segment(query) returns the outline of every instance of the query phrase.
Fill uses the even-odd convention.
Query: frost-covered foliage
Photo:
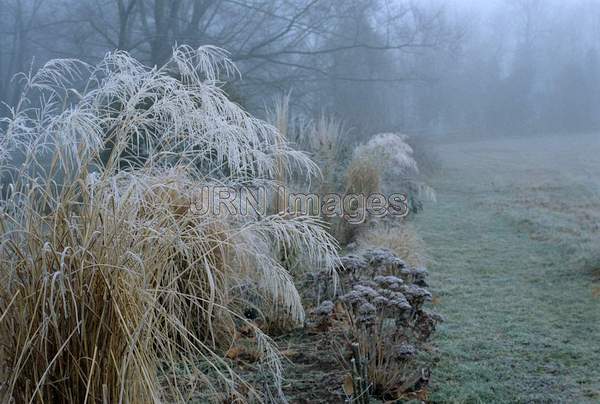
[[[435,190],[419,179],[419,168],[414,156],[413,148],[407,143],[408,135],[392,133],[383,133],[374,136],[367,142],[356,147],[354,151],[352,166],[375,166],[379,172],[382,180],[382,189],[387,192],[408,194],[411,209],[417,211],[421,208],[422,200],[430,200],[435,201]]]
[[[402,398],[402,394],[414,388],[419,379],[414,377],[423,371],[415,360],[417,354],[427,348],[427,342],[442,318],[437,314],[426,309],[425,305],[433,299],[431,294],[426,288],[427,271],[423,268],[410,266],[390,250],[383,248],[374,248],[341,257],[338,271],[341,286],[335,290],[328,286],[325,274],[314,275],[308,279],[315,286],[314,297],[328,299],[321,302],[313,312],[315,325],[320,329],[345,328],[343,339],[356,342],[365,364],[369,384],[368,393],[380,399],[391,400]]]
[[[290,108],[288,95],[278,100],[273,108],[267,112],[270,122],[282,132],[287,134],[288,139],[300,149],[308,153],[320,169],[320,176],[312,180],[309,185],[310,190],[322,197],[334,193],[353,192],[355,188],[349,188],[347,184],[352,181],[358,188],[362,186],[361,179],[365,178],[365,168],[361,166],[354,169],[352,175],[348,175],[348,163],[351,159],[352,153],[352,146],[348,141],[349,130],[345,127],[344,123],[335,117],[322,114],[315,119],[308,119],[303,116],[294,115]],[[345,219],[327,216],[323,218],[331,232],[342,245],[348,242],[353,233],[353,226],[349,226]],[[288,188],[297,191],[300,181],[295,177],[295,181],[285,183]],[[370,172],[377,177],[375,181],[371,181],[371,178],[366,178],[366,182],[375,183],[375,187],[378,191],[378,173]],[[321,214],[315,210],[314,214]]]
[[[365,231],[361,234],[357,241],[358,246],[363,249],[381,247],[389,249],[405,261],[410,265],[416,267],[421,267],[427,265],[428,261],[425,244],[411,223],[405,222],[394,226],[376,226]]]
[[[0,207],[0,340],[11,342],[0,347],[0,367],[6,371],[0,390],[1,401],[32,402],[137,402],[188,401],[202,391],[202,400],[235,400],[259,394],[238,377],[223,358],[222,351],[234,337],[236,322],[243,321],[240,304],[245,296],[233,294],[238,285],[251,283],[262,294],[286,308],[292,321],[302,322],[304,314],[299,295],[287,270],[280,264],[280,251],[298,250],[313,266],[330,271],[337,260],[335,243],[316,218],[275,215],[264,217],[195,213],[193,208],[201,186],[218,184],[232,187],[275,186],[275,177],[299,171],[310,177],[319,170],[305,154],[293,150],[274,127],[253,117],[229,100],[220,87],[220,78],[237,72],[222,50],[212,47],[193,48],[175,47],[172,58],[162,67],[148,68],[124,52],[109,53],[96,67],[74,60],[53,60],[36,72],[22,75],[24,93],[0,131],[0,178],[4,179]],[[281,370],[276,349],[260,329],[253,327],[265,369],[269,369],[281,395]]]
[[[389,170],[391,175],[407,176],[417,174],[418,170],[417,164],[413,157],[413,148],[406,142],[407,136],[394,133],[383,133],[373,136],[367,143],[357,146],[354,151],[355,156],[361,158],[366,158],[373,161],[378,161],[382,170]]]

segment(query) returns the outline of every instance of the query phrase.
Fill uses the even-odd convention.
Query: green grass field
[[[438,297],[436,309],[447,318],[436,337],[438,350],[434,355],[436,360],[430,397],[432,402],[488,403],[493,402],[562,402],[575,403],[600,402],[600,298],[594,294],[599,285],[596,270],[600,263],[600,136],[580,136],[474,141],[446,141],[435,146],[443,168],[432,184],[438,193],[438,202],[429,206],[415,221],[434,261],[430,266],[432,289]]]

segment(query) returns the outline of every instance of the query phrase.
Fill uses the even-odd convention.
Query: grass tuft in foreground
[[[219,86],[221,75],[235,74],[235,68],[220,49],[179,47],[165,66],[150,69],[123,52],[110,53],[95,67],[73,60],[53,60],[38,71],[21,77],[25,92],[1,128],[0,177],[3,185],[0,208],[0,365],[3,370],[0,401],[33,402],[138,402],[187,401],[201,393],[204,400],[262,399],[262,394],[239,378],[223,356],[235,337],[237,323],[246,321],[241,314],[247,286],[280,305],[291,321],[302,322],[305,313],[290,275],[279,261],[281,251],[303,251],[301,257],[317,267],[330,268],[336,260],[336,243],[314,218],[277,215],[264,217],[209,213],[200,216],[193,209],[203,196],[197,192],[203,185],[274,186],[276,177],[300,170],[309,177],[319,170],[304,154],[291,150],[275,128],[247,114],[227,98]],[[278,351],[262,331],[251,323],[262,367],[272,375],[274,394],[281,394],[281,368]]]

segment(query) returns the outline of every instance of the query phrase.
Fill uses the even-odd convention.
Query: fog
[[[20,90],[15,74],[37,68],[51,58],[77,58],[92,63],[114,49],[125,50],[146,64],[159,65],[167,59],[174,44],[213,45],[226,49],[242,74],[231,78],[225,90],[244,107],[259,115],[274,97],[291,92],[294,111],[311,117],[322,112],[335,114],[355,129],[355,136],[382,131],[435,134],[458,133],[485,134],[510,133],[590,132],[600,126],[600,64],[597,39],[600,34],[600,2],[587,0],[567,1],[549,0],[461,1],[319,0],[4,0],[0,1],[0,100],[6,105],[1,114],[5,115],[18,98]]]
[[[600,158],[600,0],[0,0],[0,403],[385,403],[600,403]]]

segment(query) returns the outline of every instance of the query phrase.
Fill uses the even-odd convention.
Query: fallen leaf
[[[349,396],[353,395],[354,392],[353,387],[353,380],[351,375],[350,374],[346,374],[344,378],[343,387],[343,389],[346,395]]]
[[[233,359],[235,359],[241,354],[242,350],[240,347],[234,347],[236,346],[229,348],[225,356],[229,359],[235,360]]]
[[[288,358],[292,359],[298,356],[299,356],[299,352],[291,349],[287,349],[282,351],[281,350],[281,355]]]

